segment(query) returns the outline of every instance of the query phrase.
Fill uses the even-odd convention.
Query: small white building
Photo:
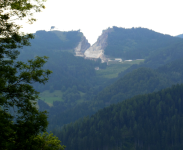
[[[95,70],[99,70],[99,67],[95,67]]]
[[[132,60],[124,60],[130,62],[130,61],[134,61]]]
[[[122,59],[120,58],[115,58],[115,61],[122,62]]]

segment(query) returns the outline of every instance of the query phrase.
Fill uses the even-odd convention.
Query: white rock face
[[[104,50],[106,48],[107,44],[108,33],[112,31],[111,27],[110,29],[109,27],[108,29],[103,31],[102,35],[100,36],[99,37],[96,43],[95,43],[90,47],[86,50],[84,54],[85,58],[93,59],[93,58],[95,59],[100,58],[103,62],[105,61]]]
[[[89,45],[88,40],[84,37],[86,36],[82,36],[81,40],[78,45],[75,49],[75,56],[79,56],[84,57],[84,52],[90,47],[90,43]]]

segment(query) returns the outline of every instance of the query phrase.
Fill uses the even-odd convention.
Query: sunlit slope
[[[56,133],[56,134],[63,143],[63,144],[67,146],[67,150],[91,150],[96,149],[100,150],[107,149],[140,150],[154,149],[159,150],[182,150],[183,148],[182,139],[183,141],[183,127],[182,129],[183,122],[182,117],[183,119],[183,85],[177,85],[170,88],[153,93],[134,97],[130,99],[126,100],[122,102],[103,109],[99,111],[91,117],[84,118],[65,126],[61,131]]]

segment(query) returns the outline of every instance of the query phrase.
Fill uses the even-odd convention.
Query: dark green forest
[[[66,90],[75,86],[80,91],[85,92],[89,90],[90,88],[95,86],[97,82],[103,82],[103,79],[96,79],[95,67],[105,68],[107,63],[101,64],[100,60],[95,61],[87,60],[83,58],[79,57],[75,57],[73,54],[74,49],[80,41],[83,34],[78,31],[63,32],[57,31],[48,31],[50,32],[42,31],[37,31],[35,34],[35,39],[31,40],[31,47],[23,47],[23,49],[20,49],[20,54],[17,60],[25,61],[28,59],[32,59],[36,56],[47,56],[50,58],[44,68],[48,68],[54,72],[51,76],[47,84],[43,86],[39,84],[34,85],[37,91],[41,92],[47,90],[53,91],[56,90]]]
[[[95,94],[92,99],[93,100],[87,101],[85,102],[69,109],[68,110],[64,109],[64,104],[61,102],[57,102],[53,107],[49,107],[49,106],[45,104],[46,107],[50,108],[49,111],[51,117],[49,119],[50,123],[50,127],[52,128],[56,125],[59,128],[65,124],[72,122],[78,119],[87,115],[91,115],[98,111],[100,109],[115,103],[117,103],[124,100],[132,97],[139,94],[144,94],[153,92],[158,91],[164,88],[171,87],[171,85],[179,83],[183,83],[183,74],[182,69],[183,59],[179,59],[181,60],[177,60],[155,70],[148,68],[142,68],[136,69],[131,72],[127,74],[123,77],[119,79],[109,86],[108,86],[101,91],[95,96]],[[59,111],[59,108],[63,108],[61,109]],[[43,106],[42,109],[44,109]]]
[[[82,33],[78,31],[65,32],[53,31],[45,32],[47,31],[39,31],[35,33],[35,38],[31,42],[31,47],[23,47],[23,49],[20,49],[20,54],[17,60],[26,61],[27,59],[31,59],[37,56],[49,56],[48,62],[44,65],[43,69],[49,69],[53,71],[53,74],[51,74],[48,82],[44,85],[37,83],[33,85],[36,90],[40,92],[47,90],[51,93],[59,89],[63,94],[62,99],[53,103],[53,107],[47,106],[49,105],[42,101],[41,100],[38,102],[40,111],[46,110],[50,112],[49,117],[50,118],[61,112],[65,111],[72,108],[82,101],[88,101],[97,93],[110,83],[109,79],[98,77],[94,68],[99,67],[105,69],[107,65],[106,63],[101,63],[101,59],[94,61],[90,60],[79,57],[74,57],[73,52],[75,47],[79,43],[80,37]],[[62,50],[63,45],[59,42],[64,40],[62,37],[67,37],[68,41],[67,50]],[[81,93],[85,93],[83,97]],[[58,35],[63,36],[58,38]],[[51,122],[49,126],[51,126]]]
[[[45,9],[44,0],[37,0],[33,1],[25,0],[6,0],[0,2],[0,142],[0,149],[5,150],[97,150],[183,150],[183,39],[183,34],[176,36],[165,35],[145,28],[135,28],[127,29],[114,26],[103,31],[92,48],[87,39],[80,30],[66,32],[58,31],[53,25],[49,31],[41,30],[33,34],[20,32],[24,25],[20,25],[26,20],[29,24],[35,23],[34,13],[40,12]],[[89,47],[91,56],[87,56],[85,52]],[[100,58],[93,57],[97,54]]]
[[[183,34],[181,34],[176,37],[178,37],[183,38]]]
[[[113,31],[109,33],[107,41],[108,45],[105,49],[105,54],[111,56],[119,58],[120,57],[124,59],[145,59],[149,57],[150,57],[158,52],[163,48],[163,49],[172,45],[172,44],[176,44],[183,41],[182,39],[178,38],[167,35],[161,34],[151,30],[143,28],[135,28],[127,29],[123,28],[113,27],[112,29]]]
[[[183,91],[183,85],[177,85],[170,88],[166,89],[150,94],[140,95],[124,101],[120,103],[112,105],[103,109],[99,111],[95,114],[90,117],[86,117],[75,122],[64,126],[61,132],[54,132],[63,142],[67,146],[66,150],[91,150],[96,149],[101,150],[105,149],[116,150],[155,150],[153,149],[162,150],[181,150],[183,146],[182,144],[183,136],[183,131],[182,127],[183,121]]]
[[[36,53],[36,54],[42,52],[40,53],[47,51],[59,51],[63,50],[65,51],[72,50],[77,46],[81,39],[81,37],[84,35],[79,31],[71,31],[67,32],[55,31],[48,31],[40,30],[42,31],[37,31],[34,35],[34,39],[30,40],[31,46],[32,47],[24,47],[23,49],[25,53],[26,50],[26,54],[28,50],[31,50],[31,54],[33,49]],[[42,53],[41,55],[43,55]]]
[[[48,61],[43,68],[48,69],[53,71],[48,81],[45,85],[33,84],[36,90],[42,93],[53,93],[60,91],[60,99],[55,93],[54,97],[60,100],[53,100],[52,106],[42,98],[38,102],[39,111],[47,110],[49,113],[48,117],[49,125],[47,130],[52,132],[67,146],[66,150],[73,149],[79,150],[86,149],[137,149],[164,149],[166,150],[181,149],[181,144],[182,136],[176,132],[181,132],[180,127],[181,123],[181,112],[178,113],[177,102],[173,103],[177,93],[177,98],[182,100],[181,93],[182,85],[173,86],[171,89],[162,90],[162,89],[169,88],[173,85],[183,83],[183,39],[161,34],[148,29],[140,28],[136,28],[128,29],[113,27],[113,31],[108,34],[108,45],[105,50],[105,54],[109,57],[120,57],[124,59],[145,59],[139,64],[130,65],[120,72],[117,77],[107,78],[103,76],[99,76],[94,68],[97,67],[104,70],[108,67],[106,63],[101,63],[100,59],[95,61],[73,56],[74,50],[83,35],[80,31],[63,32],[55,31],[39,31],[35,33],[35,39],[31,41],[32,46],[21,49],[20,52],[19,60],[33,59],[36,55],[49,57]],[[174,123],[176,116],[180,121]],[[170,122],[167,128],[162,127]],[[178,128],[175,133],[174,127]],[[174,91],[174,96],[171,91]]]

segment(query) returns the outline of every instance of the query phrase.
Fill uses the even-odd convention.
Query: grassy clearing
[[[99,77],[106,78],[113,78],[117,77],[119,73],[125,70],[130,67],[130,66],[134,64],[138,64],[144,61],[145,60],[135,60],[133,61],[126,61],[121,63],[117,62],[119,63],[114,62],[116,63],[110,63],[112,64],[108,65],[106,69],[97,70],[96,72]],[[45,101],[49,106],[52,106],[53,105],[53,101],[61,101],[65,102],[64,101],[62,98],[62,97],[64,93],[63,91],[57,90],[56,90],[52,93],[49,92],[49,90],[45,90],[47,91],[41,92],[39,96],[41,100]],[[76,102],[78,104],[84,102],[83,96],[84,98],[85,93],[79,92],[81,96],[81,99]]]
[[[56,90],[52,93],[49,92],[49,90],[47,90],[39,94],[40,99],[47,103],[49,106],[53,106],[53,102],[56,101],[63,101],[64,103],[64,100],[62,98],[64,92],[60,91],[61,90]],[[85,100],[83,100],[83,95],[84,97],[85,93],[79,92],[81,96],[81,99],[77,101],[77,103],[81,103]]]
[[[63,101],[62,97],[63,93],[63,92],[59,90],[56,90],[52,93],[50,93],[49,90],[47,90],[41,93],[40,94],[39,96],[41,100],[45,101],[45,102],[51,106],[53,105],[53,101]]]
[[[120,72],[124,71],[125,70],[130,67],[130,66],[134,64],[138,64],[144,61],[145,60],[135,60],[131,61],[127,61],[119,63],[120,62],[116,63],[118,62],[110,62],[106,69],[97,70],[96,72],[99,77],[108,78],[116,78]]]
[[[81,98],[80,100],[77,100],[77,104],[84,102],[84,98],[82,97],[86,94],[84,93],[79,91]]]
[[[132,65],[135,64],[139,64],[144,62],[144,59],[136,59],[138,60],[129,61],[125,61],[122,63],[127,63]]]

